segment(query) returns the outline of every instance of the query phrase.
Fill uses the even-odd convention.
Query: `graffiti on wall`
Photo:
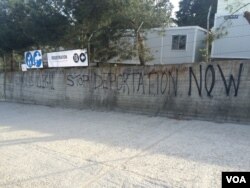
[[[64,88],[79,89],[83,88],[91,92],[96,90],[113,91],[120,94],[127,95],[167,96],[175,97],[182,96],[193,96],[208,97],[212,98],[219,90],[219,95],[230,96],[237,97],[240,91],[240,87],[244,68],[244,64],[242,63],[235,66],[229,70],[219,64],[212,64],[206,65],[202,64],[194,66],[170,66],[148,67],[138,67],[106,68],[98,68],[76,69],[70,72],[66,71],[62,76],[61,83],[66,85],[60,85],[58,81],[55,83],[55,76],[59,72],[46,71],[19,73],[13,76],[11,73],[8,77],[8,83],[12,83],[22,88],[30,88],[35,87],[41,89],[55,90],[55,87]],[[12,87],[8,87],[9,90],[14,88]]]
[[[230,73],[229,75],[225,73],[220,65],[210,65],[205,66],[199,65],[195,71],[193,67],[177,67],[164,68],[164,70],[156,70],[158,69],[149,70],[141,68],[128,68],[121,71],[111,71],[107,72],[103,71],[98,71],[86,69],[86,71],[82,73],[73,73],[67,74],[66,83],[67,87],[84,87],[93,90],[99,89],[110,90],[115,90],[121,93],[127,94],[154,95],[154,96],[163,95],[178,96],[179,87],[179,83],[184,82],[188,88],[186,94],[191,97],[194,93],[199,95],[201,98],[204,94],[209,97],[213,97],[213,93],[215,89],[216,84],[224,86],[225,95],[228,96],[232,95],[236,97],[238,96],[243,68],[243,64],[240,64],[234,75]],[[178,75],[184,75],[182,78]]]
[[[215,66],[211,65],[208,65],[205,70],[205,75],[202,70],[202,65],[200,65],[199,70],[198,77],[194,72],[192,67],[189,68],[189,90],[188,95],[191,96],[192,94],[192,84],[195,83],[197,89],[200,97],[202,94],[203,87],[205,87],[205,91],[208,97],[212,97],[212,93],[214,89],[216,82],[216,80],[222,80],[225,91],[226,97],[227,95],[228,97],[233,89],[234,96],[237,97],[239,89],[242,73],[243,68],[243,64],[240,64],[238,74],[239,75],[235,76],[231,74],[230,75],[226,77],[220,65],[217,65],[218,70],[219,74],[216,75]],[[194,82],[191,80],[194,79]],[[210,82],[208,81],[210,78]],[[225,78],[229,77],[228,78],[228,79]],[[219,76],[220,78],[217,77]]]
[[[34,72],[28,72],[24,74],[24,73],[21,74],[15,78],[15,85],[28,88],[32,87],[36,87],[38,88],[54,90],[54,73],[52,72],[38,72],[35,74],[32,73]]]
[[[167,93],[177,95],[178,69],[172,70],[165,69],[164,71],[156,71],[154,70],[146,73],[144,69],[127,69],[122,72],[104,72],[98,73],[94,71],[88,71],[84,73],[79,74],[75,73],[67,75],[67,86],[72,87],[82,87],[94,89],[114,90],[128,95],[132,94],[153,95],[163,95]]]
[[[0,100],[5,98],[3,93],[0,93]]]

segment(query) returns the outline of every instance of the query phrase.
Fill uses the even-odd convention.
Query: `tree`
[[[13,50],[14,49],[19,49],[23,47],[28,46],[32,43],[30,39],[22,32],[22,30],[20,22],[24,15],[21,10],[23,9],[23,8],[22,4],[11,4],[8,0],[4,0],[0,2],[0,7],[1,11],[0,12],[0,29],[1,27],[0,34],[0,48],[2,51],[9,52]]]
[[[180,26],[188,26],[197,25],[204,28],[207,28],[207,17],[210,5],[212,7],[210,22],[210,29],[214,24],[214,17],[217,10],[217,1],[219,0],[181,0],[179,4],[179,11],[176,12],[176,23]]]
[[[22,22],[22,26],[26,34],[30,37],[37,47],[44,45],[59,46],[62,44],[61,39],[64,35],[65,32],[68,28],[69,22],[67,17],[63,14],[59,8],[63,5],[62,1],[56,0],[37,0],[35,1],[29,1],[25,6],[25,16]]]
[[[87,0],[0,0],[0,53],[11,53],[14,51],[22,51],[32,47],[39,48],[43,46],[47,46],[56,47],[61,46],[67,49],[84,48],[91,44],[91,51],[92,59],[97,59],[104,62],[116,56],[122,51],[127,51],[127,49],[121,47],[120,39],[129,35],[135,38],[135,48],[142,64],[146,61],[145,57],[146,49],[143,43],[143,36],[141,32],[145,29],[156,27],[162,27],[169,24],[172,7],[168,0],[158,0],[156,4],[154,0]]]
[[[64,34],[64,32],[67,28],[69,23],[68,18],[59,10],[58,10],[56,5],[61,1],[57,0],[32,0],[28,1],[12,0],[2,0],[0,3],[0,55],[3,56],[3,55],[10,56],[11,60],[11,68],[13,71],[13,51],[23,53],[23,51],[35,46],[36,48],[40,48],[41,45],[51,45],[60,46],[60,40]]]
[[[0,34],[0,55],[3,57],[9,57],[10,61],[10,66],[13,71],[13,50],[19,50],[29,46],[33,44],[32,40],[27,36],[23,32],[23,30],[20,24],[24,15],[22,11],[24,9],[23,8],[22,4],[17,4],[13,1],[4,0],[0,2],[0,29],[1,27]],[[7,58],[2,58],[5,59]]]
[[[68,36],[73,38],[71,38],[72,45],[85,46],[86,47],[91,37],[91,42],[92,50],[95,49],[95,55],[92,59],[98,58],[100,61],[104,62],[119,54],[119,47],[120,43],[118,41],[123,37],[128,37],[128,33],[131,33],[130,37],[135,37],[139,57],[141,64],[145,64],[143,38],[139,31],[149,28],[158,27],[162,27],[170,22],[171,9],[172,7],[168,0],[162,0],[157,3],[153,0],[126,0],[122,1],[118,0],[101,0],[103,1],[95,0],[66,0],[65,5],[66,16],[68,14],[72,21],[72,33],[71,31]],[[74,36],[70,35],[74,32]]]

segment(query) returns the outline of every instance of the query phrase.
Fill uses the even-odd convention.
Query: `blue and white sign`
[[[42,54],[41,50],[34,50],[36,51],[31,51],[25,52],[25,64],[26,64],[28,69],[41,68],[43,68],[42,55]]]

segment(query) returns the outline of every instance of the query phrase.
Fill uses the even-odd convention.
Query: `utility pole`
[[[90,65],[90,42],[93,36],[93,32],[88,39],[88,49],[87,50],[88,62]]]
[[[140,30],[144,23],[145,22],[141,22],[141,23],[136,32],[137,48],[139,60],[141,65],[145,65],[144,57],[144,53],[143,44],[142,37],[140,35]]]
[[[207,34],[206,49],[206,61],[208,64],[209,58],[209,40],[210,36],[209,38],[210,32],[210,18],[212,7],[211,5],[210,5],[207,17]]]
[[[6,65],[7,67],[6,63],[7,65],[6,60],[5,54],[3,55],[4,69],[4,100],[6,100],[6,75],[7,77],[6,72]]]

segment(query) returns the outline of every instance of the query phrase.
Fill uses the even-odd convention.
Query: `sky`
[[[172,15],[175,16],[175,12],[179,10],[179,1],[181,0],[171,0],[169,1],[173,4],[174,8],[172,12]]]

